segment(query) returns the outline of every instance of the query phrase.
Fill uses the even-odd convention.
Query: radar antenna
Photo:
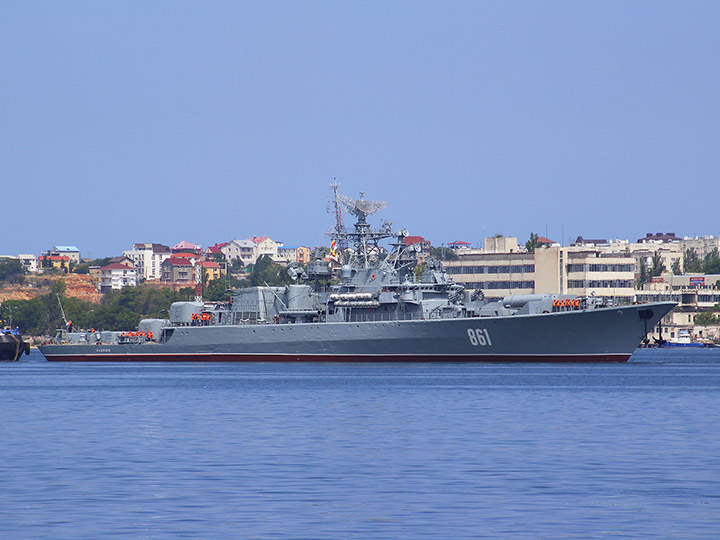
[[[388,203],[384,201],[372,201],[364,199],[364,192],[358,200],[337,192],[338,184],[331,184],[334,194],[334,202],[336,210],[337,220],[336,230],[328,235],[337,242],[343,252],[350,242],[354,245],[356,255],[363,266],[368,268],[371,254],[378,255],[380,251],[379,240],[392,236],[389,223],[385,224],[381,230],[377,231],[372,230],[366,220],[367,217],[387,207]],[[357,217],[355,225],[355,232],[346,232],[340,220],[340,208],[338,203],[342,203],[347,208],[349,212]]]

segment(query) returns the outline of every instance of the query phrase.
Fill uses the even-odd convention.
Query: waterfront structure
[[[145,280],[153,280],[160,279],[162,275],[161,264],[172,255],[169,247],[165,245],[156,243],[134,243],[132,249],[123,251],[123,255],[131,259],[138,274],[138,278]]]
[[[632,303],[634,294],[635,260],[631,256],[620,254],[608,254],[596,249],[554,246],[537,248],[533,253],[517,249],[517,238],[511,237],[486,239],[486,245],[492,250],[461,250],[457,252],[458,260],[444,262],[448,272],[456,282],[470,289],[483,291],[487,298],[501,298],[508,295],[541,293],[550,294],[570,294],[580,296],[595,296],[611,299],[617,303]],[[495,250],[503,248],[511,250],[506,252]],[[502,247],[498,245],[497,240],[502,240]]]
[[[113,289],[118,290],[127,287],[135,287],[137,284],[137,274],[135,268],[128,264],[124,264],[119,262],[112,262],[107,265],[99,269],[100,287],[100,292],[103,293]]]

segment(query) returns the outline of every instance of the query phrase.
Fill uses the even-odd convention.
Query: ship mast
[[[371,215],[386,207],[388,203],[384,201],[372,201],[364,199],[364,192],[359,200],[337,193],[337,184],[330,185],[334,193],[334,201],[337,219],[335,231],[328,234],[343,250],[349,243],[353,245],[355,252],[361,266],[367,269],[370,265],[370,256],[372,252],[379,253],[379,240],[392,236],[390,222],[385,222],[381,230],[373,230],[365,219]],[[340,208],[338,202],[343,204],[351,214],[356,215],[355,232],[347,232],[342,225],[340,218]]]

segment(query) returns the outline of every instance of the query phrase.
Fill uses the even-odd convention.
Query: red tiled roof
[[[224,243],[219,243],[212,246],[206,249],[206,253],[212,253],[210,254],[221,253],[221,249],[229,244],[226,242]]]
[[[99,270],[134,270],[134,268],[130,266],[120,263],[112,263],[100,268],[102,269]]]
[[[217,263],[213,261],[204,261],[203,260],[202,265],[204,268],[221,268],[221,266]]]
[[[173,257],[166,259],[165,263],[166,262],[168,262],[174,266],[192,266],[192,264],[188,259],[184,258],[177,258],[173,256]]]
[[[408,236],[404,238],[404,242],[406,245],[421,244],[426,242],[429,244],[430,242],[425,240],[422,236]]]

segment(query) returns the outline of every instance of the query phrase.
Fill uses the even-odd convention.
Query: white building
[[[113,289],[121,289],[126,286],[135,287],[137,283],[137,275],[135,269],[130,266],[119,263],[112,263],[105,266],[100,269],[100,291],[104,293],[108,290]]]
[[[132,250],[123,251],[123,255],[129,257],[133,262],[139,278],[146,280],[152,280],[159,279],[162,275],[161,264],[172,255],[169,247],[163,244],[149,243],[135,243]]]
[[[225,255],[226,259],[229,261],[236,258],[240,258],[245,265],[254,264],[260,256],[267,255],[274,260],[281,260],[278,256],[278,249],[284,245],[275,241],[268,237],[261,237],[255,236],[246,240],[234,239],[226,245],[220,248]]]
[[[37,262],[37,257],[33,254],[19,254],[18,257],[26,271],[36,273],[38,269]]]

